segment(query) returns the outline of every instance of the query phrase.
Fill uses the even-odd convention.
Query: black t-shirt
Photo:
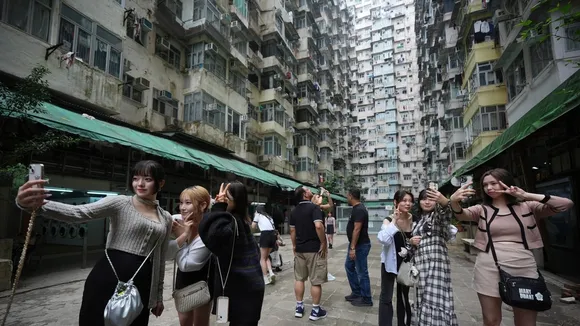
[[[359,244],[370,243],[370,239],[368,233],[368,223],[369,221],[368,212],[365,206],[361,202],[352,208],[351,216],[347,225],[347,235],[349,242],[351,242],[355,224],[355,222],[362,222],[362,227],[359,234],[357,245]]]
[[[318,236],[314,222],[317,221],[323,223],[323,213],[319,207],[309,201],[302,201],[291,212],[289,220],[289,226],[295,228],[296,238],[296,252],[304,253],[319,252],[321,243]]]

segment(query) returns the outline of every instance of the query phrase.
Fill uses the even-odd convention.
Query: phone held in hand
[[[44,165],[42,164],[30,164],[29,169],[29,181],[43,180],[45,176],[44,173]],[[33,187],[40,187],[37,185]]]
[[[428,188],[434,191],[437,191],[438,189],[438,184],[435,182],[429,182],[429,184]]]

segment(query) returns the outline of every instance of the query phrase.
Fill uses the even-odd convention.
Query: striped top
[[[163,302],[163,284],[165,272],[165,254],[167,250],[168,240],[171,230],[171,215],[165,210],[158,208],[159,222],[151,220],[140,213],[133,204],[131,196],[118,196],[109,196],[93,203],[75,206],[52,201],[43,206],[38,213],[44,217],[67,222],[77,223],[95,219],[110,218],[110,229],[107,237],[106,248],[113,249],[144,257],[148,255],[159,240],[152,257],[153,268],[152,275],[151,294],[148,305],[151,309],[159,302]]]

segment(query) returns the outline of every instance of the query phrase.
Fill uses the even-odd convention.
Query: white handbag
[[[415,266],[410,262],[402,262],[397,275],[397,283],[402,284],[409,287],[414,287],[418,281],[419,272]]]
[[[209,267],[206,281],[200,281],[177,290],[175,289],[176,271],[176,264],[174,261],[174,271],[173,294],[172,294],[175,304],[176,310],[181,313],[189,312],[210,302],[211,298],[208,283],[212,262],[210,257],[207,263]]]

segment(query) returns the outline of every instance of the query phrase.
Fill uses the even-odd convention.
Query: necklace
[[[159,201],[157,200],[153,201],[146,199],[144,199],[136,195],[135,194],[134,198],[141,203],[147,206],[156,207],[159,205]]]

